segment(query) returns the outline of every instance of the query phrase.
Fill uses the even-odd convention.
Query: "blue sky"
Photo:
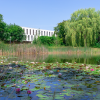
[[[4,22],[6,22],[8,24],[15,24],[23,27],[38,28],[48,30],[54,30],[54,27],[56,27],[58,23],[63,22],[61,21],[70,19],[72,13],[80,9],[91,8],[95,8],[96,11],[100,10],[100,0],[1,0],[0,3],[0,14],[4,15],[3,16]]]

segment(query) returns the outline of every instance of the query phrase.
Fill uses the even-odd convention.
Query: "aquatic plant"
[[[91,71],[94,71],[94,69],[91,69]]]
[[[19,93],[20,92],[20,88],[16,88],[16,93]]]
[[[58,76],[60,79],[62,75],[62,73],[59,73]]]
[[[33,93],[29,90],[27,90],[28,97],[29,95],[29,94]]]

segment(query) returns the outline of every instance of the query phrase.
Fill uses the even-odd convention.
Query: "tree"
[[[64,25],[66,21],[62,21],[64,22],[58,23],[57,27],[54,27],[54,34],[56,34],[60,39],[60,41],[62,45],[65,44],[65,34]]]
[[[5,39],[4,37],[5,42],[7,40],[8,41],[11,36],[11,41],[16,41],[20,42],[25,39],[25,34],[23,29],[19,26],[14,24],[15,25],[11,24],[6,26],[6,30],[5,35],[9,37]]]
[[[96,44],[96,40],[99,34],[100,30],[100,12],[95,12],[95,8],[90,8],[88,9],[82,9],[75,12],[71,15],[71,17],[69,25],[67,24],[69,23],[65,22],[65,26],[64,29],[65,27],[65,31],[66,37],[65,35],[66,44],[70,38],[70,40],[71,44],[69,45],[76,46],[86,46],[84,47],[89,46],[94,46]]]
[[[0,24],[3,20],[3,16],[4,15],[0,14]]]
[[[0,40],[3,40],[4,36],[4,35],[6,24],[7,23],[3,22],[3,17],[0,13]]]

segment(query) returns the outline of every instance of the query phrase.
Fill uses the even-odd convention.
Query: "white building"
[[[24,31],[26,36],[26,40],[24,41],[26,41],[32,42],[32,40],[33,42],[35,35],[37,39],[38,36],[52,36],[54,33],[54,31],[46,30],[33,28],[23,27],[21,28],[25,30]]]

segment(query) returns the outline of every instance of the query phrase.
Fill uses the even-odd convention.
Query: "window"
[[[30,39],[29,34],[28,36],[28,42]]]
[[[53,32],[51,32],[51,35],[53,35]]]
[[[24,40],[26,40],[26,35],[23,36]]]
[[[25,33],[25,29],[23,27],[23,29]]]
[[[34,29],[33,31],[33,36],[34,34]]]
[[[47,37],[48,35],[48,30],[47,32]]]
[[[50,37],[50,33],[49,31],[49,35]]]
[[[41,31],[41,37],[43,35],[43,31]]]
[[[45,35],[45,30],[44,32],[44,37]]]
[[[36,36],[37,34],[37,29],[36,31]]]
[[[28,36],[26,34],[26,40],[28,40]]]
[[[31,28],[30,30],[30,36],[31,34]]]
[[[28,29],[26,29],[26,34],[28,34]]]
[[[31,41],[33,41],[33,36],[31,36]]]
[[[38,34],[40,37],[40,30],[38,30]]]

